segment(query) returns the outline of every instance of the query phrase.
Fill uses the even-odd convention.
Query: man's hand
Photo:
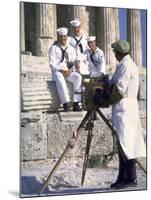
[[[80,74],[80,62],[78,60],[75,65],[75,67],[78,73],[79,72]]]
[[[62,70],[58,70],[66,77],[70,76],[72,72],[71,70],[66,70],[60,69]]]

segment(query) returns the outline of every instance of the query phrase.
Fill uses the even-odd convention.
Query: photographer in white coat
[[[69,35],[69,44],[75,49],[76,53],[76,60],[77,62],[76,69],[79,73],[84,74],[88,74],[88,65],[86,57],[86,55],[85,53],[88,48],[87,42],[86,39],[81,31],[81,23],[79,19],[75,19],[71,21],[70,22],[70,23],[72,27],[72,33],[70,37]]]
[[[90,77],[99,77],[103,74],[105,74],[105,60],[103,51],[96,46],[96,37],[94,36],[89,36],[87,39],[87,44],[88,42],[89,50],[88,48],[86,52],[88,63],[89,63],[88,66],[89,71],[90,75]]]
[[[136,162],[135,159],[141,157],[146,157],[146,149],[142,131],[141,124],[139,116],[137,97],[139,85],[139,75],[138,68],[131,58],[129,54],[130,46],[128,42],[124,40],[119,40],[112,44],[113,51],[118,62],[119,62],[116,67],[116,70],[112,78],[109,82],[109,86],[99,95],[96,94],[94,97],[94,101],[97,105],[101,106],[104,102],[112,106],[112,120],[113,126],[116,130],[119,141],[118,147],[119,161],[119,170],[117,179],[115,183],[111,184],[111,188],[121,189],[129,186],[133,187],[137,186]]]
[[[131,58],[129,54],[130,46],[128,42],[122,40],[116,42],[112,44],[113,51],[117,60],[119,61],[115,72],[112,78],[112,83],[110,84],[115,84],[121,97],[122,97],[120,101],[112,105],[112,118],[113,124],[117,132],[119,138],[120,144],[126,156],[126,160],[123,160],[123,156],[119,153],[119,172],[118,177],[116,182],[111,185],[111,188],[115,187],[116,188],[121,188],[129,186],[137,186],[137,179],[135,162],[135,158],[142,157],[146,157],[145,145],[139,115],[137,97],[139,85],[139,75],[138,68]]]
[[[68,111],[69,107],[68,102],[70,102],[69,93],[66,82],[66,80],[72,83],[74,87],[73,106],[73,111],[78,111],[80,110],[79,103],[81,100],[81,96],[80,94],[76,94],[76,92],[79,93],[81,92],[81,84],[82,78],[80,74],[76,72],[75,73],[76,58],[76,54],[74,48],[70,45],[68,43],[68,30],[66,27],[62,27],[58,29],[57,30],[58,36],[58,40],[52,45],[49,51],[49,62],[52,72],[52,77],[53,79],[56,83],[57,91],[59,96],[60,102],[63,105],[64,111]]]

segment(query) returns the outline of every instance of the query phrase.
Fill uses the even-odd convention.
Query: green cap
[[[129,52],[130,48],[130,46],[128,42],[124,40],[119,40],[117,41],[113,43],[112,43],[111,47],[116,51],[120,53],[123,53],[124,54]]]

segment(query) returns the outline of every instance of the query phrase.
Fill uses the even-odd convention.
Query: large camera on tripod
[[[109,107],[108,101],[105,101],[105,97],[107,100],[107,97],[105,93],[108,86],[109,76],[107,75],[102,74],[101,76],[97,77],[92,77],[88,75],[83,75],[82,78],[82,103],[83,107],[85,110],[92,109],[100,107],[106,108],[104,107]],[[102,97],[102,101],[101,99]]]

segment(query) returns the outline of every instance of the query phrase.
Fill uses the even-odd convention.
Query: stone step
[[[43,101],[46,100],[44,101],[49,100],[50,100],[54,97],[50,94],[46,95],[29,95],[31,96],[27,95],[29,96],[24,95],[23,98],[23,102],[37,101],[41,101],[39,100]]]
[[[35,91],[31,90],[30,91],[28,90],[26,91],[22,91],[22,95],[26,97],[31,96],[43,95],[47,95],[45,96],[50,95],[50,91],[48,90],[42,90],[38,91],[40,90]]]
[[[35,86],[30,85],[32,86],[27,86],[26,88],[25,85],[22,89],[23,92],[30,91],[49,91],[51,88],[51,90],[55,88],[57,86],[55,84],[49,85],[51,86],[47,85],[48,86],[44,85],[41,85],[39,84]]]
[[[50,74],[51,72],[51,70],[48,65],[34,65],[36,66],[32,65],[23,65],[21,66],[21,70],[22,74],[24,72],[28,72],[43,73]]]
[[[50,100],[52,99],[43,99],[35,100],[31,99],[30,101],[22,101],[22,105],[26,106],[39,105],[49,105],[50,107],[50,103],[51,105],[53,101]]]
[[[48,65],[49,65],[48,58],[44,57],[36,56],[26,55],[22,54],[21,57],[21,64],[24,65],[45,65],[43,64]]]
[[[27,88],[29,88],[34,87],[32,88],[39,87],[39,86],[46,87],[56,85],[54,81],[40,81],[34,82],[30,81],[32,82],[23,82],[22,85],[22,89]]]
[[[24,106],[22,107],[22,111],[39,111],[37,110],[46,111],[54,111],[58,110],[58,109],[57,105],[54,105],[53,107],[49,105],[35,105],[31,106]]]
[[[22,107],[22,111],[41,110],[57,111],[59,109],[60,105],[58,96],[55,82],[53,81],[37,81],[35,82],[22,82],[21,87],[21,91]],[[72,99],[73,93],[73,87],[71,83],[67,83],[67,85],[69,89],[69,94],[71,99]]]
[[[86,113],[86,111],[81,111],[83,112],[60,112],[59,114],[61,122],[62,121],[81,121],[85,115]]]
[[[29,72],[25,72],[21,73],[21,78],[22,82],[32,82],[30,81],[34,82],[39,81],[43,81],[52,80],[52,79],[51,75],[47,73],[48,74],[43,73]]]

